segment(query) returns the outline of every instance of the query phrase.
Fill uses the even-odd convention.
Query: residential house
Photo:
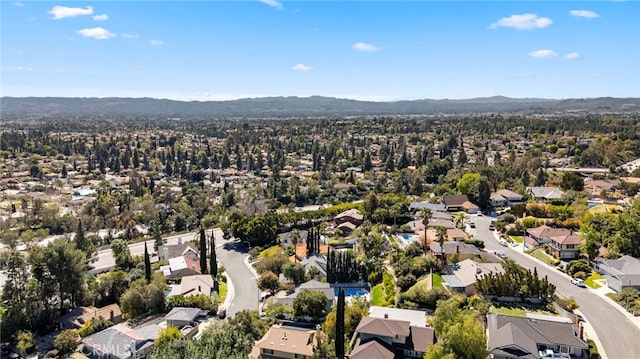
[[[92,307],[76,307],[59,319],[63,328],[68,328],[77,329],[81,327],[90,320],[100,319],[105,319],[110,321],[115,324],[122,322],[122,313],[118,304],[111,304],[100,308]]]
[[[201,270],[200,266],[199,259],[193,259],[189,256],[182,256],[178,257],[169,259],[169,264],[164,266],[160,267],[161,272],[168,278],[172,278],[172,279],[201,274]]]
[[[404,309],[390,307],[372,306],[369,309],[369,316],[375,318],[387,318],[397,320],[406,321],[410,322],[410,326],[422,327],[426,327],[427,319],[427,314],[425,311]]]
[[[501,207],[510,206],[514,204],[525,203],[525,197],[517,193],[507,189],[503,189],[490,194],[490,205],[495,208],[496,207]]]
[[[308,273],[311,268],[316,268],[320,277],[326,276],[327,272],[327,260],[325,256],[321,254],[315,254],[310,256],[309,256],[304,259],[300,262],[305,268],[305,272]]]
[[[433,328],[423,326],[413,326],[410,321],[391,319],[386,314],[383,318],[371,317],[363,317],[357,327],[352,340],[353,348],[348,358],[352,359],[393,358],[422,358],[425,354],[429,345],[434,343],[435,339],[435,334]]]
[[[532,196],[536,201],[541,202],[546,202],[556,200],[560,200],[565,193],[559,189],[555,187],[526,187],[526,193]]]
[[[466,195],[443,195],[441,199],[441,203],[445,205],[446,210],[450,212],[453,211],[463,211],[463,206],[465,203],[470,201]]]
[[[306,243],[308,234],[308,231],[304,230],[299,230],[297,236],[297,240],[294,235],[294,231],[291,231],[278,234],[280,244],[284,248],[290,245],[295,246],[300,243]],[[298,241],[295,243],[294,245],[294,241]]]
[[[339,226],[340,224],[348,222],[354,225],[354,228],[363,223],[364,217],[359,210],[354,208],[355,209],[350,209],[339,214],[334,218],[335,223]]]
[[[471,259],[467,259],[448,266],[449,272],[450,274],[443,275],[442,278],[445,286],[451,289],[465,294],[469,296],[476,293],[475,282],[490,273],[504,273],[504,269],[500,263],[479,263]]]
[[[640,259],[635,258],[627,255],[625,255],[617,259],[610,259],[601,261],[597,264],[596,268],[605,278],[609,287],[615,291],[619,291],[626,287],[632,287],[640,290]]]
[[[443,247],[441,250],[440,242],[435,241],[430,244],[430,250],[431,254],[438,257],[444,254],[446,258],[455,253],[458,255],[458,260],[462,261],[466,259],[472,259],[480,256],[481,252],[478,248],[470,244],[467,244],[463,242],[453,241],[448,241],[443,243]]]
[[[553,228],[546,225],[543,225],[538,227],[527,229],[528,238],[529,237],[539,244],[548,244],[551,253],[555,258],[570,259],[574,259],[579,257],[580,251],[579,247],[583,239],[569,229],[563,228]],[[529,247],[535,247],[535,245],[525,238],[525,243],[527,243]]]
[[[316,331],[313,330],[280,324],[274,324],[262,338],[255,342],[252,350],[249,354],[249,359],[269,359],[284,358],[309,359],[313,358],[314,350],[317,345]]]
[[[282,291],[278,293],[274,296],[273,303],[279,303],[290,306],[293,306],[293,302],[295,298],[301,291],[305,289],[313,291],[319,291],[324,293],[328,299],[326,311],[329,312],[335,300],[335,290],[331,287],[329,283],[322,282],[315,280],[311,280],[304,283],[295,288],[294,292],[288,291]]]
[[[584,180],[584,189],[589,195],[589,197],[593,198],[608,197],[607,193],[613,193],[620,189],[621,182],[618,180],[610,180],[607,179],[603,180]]]
[[[158,255],[159,259],[165,261],[169,261],[169,259],[178,257],[186,255],[194,259],[199,258],[198,253],[193,244],[189,243],[184,243],[180,242],[173,245],[163,245],[159,246],[158,251]]]
[[[172,291],[169,297],[179,295],[185,296],[185,297],[198,295],[202,294],[210,296],[214,290],[214,280],[212,276],[207,274],[202,275],[194,275],[186,276],[182,277],[180,284],[172,286]]]
[[[99,332],[93,334],[82,339],[81,344],[82,347],[81,352],[90,358],[95,359],[118,359],[143,358],[153,350],[154,342],[162,328],[156,324],[152,324],[138,328],[131,328],[125,323],[120,323]]]
[[[412,211],[419,211],[423,209],[427,209],[431,210],[432,213],[441,212],[446,212],[447,210],[446,206],[444,204],[440,203],[432,203],[428,201],[421,201],[417,202],[411,202],[409,206],[409,210]]]
[[[569,230],[569,233],[566,233],[559,235],[549,237],[549,246],[550,252],[555,258],[566,259],[575,259],[579,258],[580,254],[580,246],[583,242],[583,238]]]
[[[197,326],[197,318],[206,315],[206,311],[202,312],[204,311],[199,308],[179,307],[174,307],[171,311],[164,316],[164,321],[169,325],[174,326],[178,328],[182,328],[187,326],[191,326],[193,327]]]
[[[569,319],[564,318],[536,315],[529,315],[525,317],[516,317],[490,313],[487,317],[487,326],[488,348],[492,359],[511,359],[515,358],[538,359],[541,352],[547,354],[547,350],[576,357],[585,357],[588,346],[582,338],[582,329],[575,326]]]
[[[449,229],[448,227],[447,232],[447,237],[449,241],[458,241],[462,242],[469,238],[468,237],[466,233],[462,230],[457,228],[453,228]]]

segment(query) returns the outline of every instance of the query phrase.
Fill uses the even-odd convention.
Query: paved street
[[[538,262],[528,255],[509,247],[504,247],[498,243],[493,234],[488,228],[492,217],[484,216],[480,217],[471,216],[477,227],[471,231],[475,238],[483,240],[488,251],[503,251],[511,258],[524,267],[530,269],[537,268],[538,274],[543,278],[546,274],[549,280],[556,286],[558,293],[564,296],[574,298],[579,305],[579,309],[583,314],[587,322],[591,324],[602,345],[599,349],[604,358],[619,359],[634,359],[640,357],[640,329],[624,314],[614,307],[615,304],[586,288],[581,288],[571,284],[570,279],[567,275]]]
[[[246,309],[255,310],[259,310],[259,298],[260,292],[257,286],[257,280],[253,272],[249,269],[245,263],[246,258],[248,258],[248,248],[236,241],[225,241],[222,237],[222,231],[214,232],[216,239],[216,253],[218,261],[224,266],[228,277],[231,281],[229,295],[233,296],[227,309],[227,316],[233,316],[238,312]]]

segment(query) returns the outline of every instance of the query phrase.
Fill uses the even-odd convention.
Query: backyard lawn
[[[376,306],[383,306],[385,303],[385,296],[383,286],[383,284],[381,283],[373,287],[372,292],[371,301],[372,299],[372,304]]]
[[[550,265],[554,265],[554,258],[545,253],[543,249],[541,247],[530,252],[529,254],[534,257]]]
[[[591,276],[588,277],[585,281],[585,285],[586,285],[594,289],[601,287],[602,286],[594,281],[604,279],[600,274],[596,272],[592,272]]]

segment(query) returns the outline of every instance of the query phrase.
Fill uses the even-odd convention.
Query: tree
[[[208,273],[207,268],[207,260],[206,239],[205,232],[203,227],[200,228],[199,247],[199,256],[201,271],[202,275]]]
[[[328,300],[326,294],[321,291],[314,291],[307,289],[303,289],[294,297],[293,306],[296,317],[309,317],[315,320],[319,320],[325,317]]]
[[[28,331],[19,331],[15,336],[16,347],[19,351],[22,357],[26,357],[28,352],[29,353],[35,348],[36,342],[36,337],[32,332]]]
[[[546,183],[548,176],[544,170],[543,168],[539,168],[538,173],[537,171],[536,177],[534,181],[534,186],[544,186]]]
[[[153,220],[152,229],[152,234],[154,241],[154,250],[157,252],[159,248],[163,244],[162,233],[160,222],[160,218],[159,215]]]
[[[306,273],[305,268],[302,264],[298,263],[294,263],[288,262],[290,263],[285,263],[282,267],[282,274],[287,278],[294,282],[296,286],[303,282],[305,278]]]
[[[441,251],[440,256],[444,263],[446,263],[446,259],[445,257],[446,255],[444,249],[444,244],[447,239],[447,228],[443,226],[438,226],[436,229],[436,237],[440,245],[440,249]]]
[[[173,340],[178,339],[182,337],[180,330],[174,326],[170,325],[160,330],[157,337],[154,342],[155,348],[161,349],[165,346],[170,344]]]
[[[432,216],[432,212],[430,208],[422,208],[421,210],[423,218],[422,223],[424,226],[424,230],[423,249],[426,255],[427,252],[428,245],[427,242],[427,231],[430,220]]]
[[[111,247],[112,251],[115,261],[117,267],[124,270],[129,270],[133,266],[134,262],[129,248],[127,243],[124,239],[118,238],[111,241]]]
[[[218,269],[217,264],[217,259],[215,249],[215,237],[212,230],[210,241],[210,254],[209,258],[210,264],[210,272],[215,282],[217,280]],[[215,287],[217,292],[218,287],[216,283]]]
[[[76,248],[80,250],[85,253],[87,259],[91,258],[93,254],[94,249],[93,244],[90,239],[90,238],[86,236],[83,226],[82,221],[79,219],[77,228],[75,234],[74,240],[76,244]]]
[[[581,176],[574,172],[564,172],[561,180],[560,187],[564,190],[572,190],[580,192],[584,189],[584,181]]]
[[[57,335],[54,340],[54,344],[55,348],[59,350],[59,354],[64,355],[73,352],[77,347],[79,336],[77,330],[73,329],[64,330]]]
[[[474,311],[460,309],[461,300],[458,296],[446,300],[440,301],[434,314],[433,325],[438,340],[437,344],[430,346],[424,358],[432,359],[441,358],[455,358],[482,359],[487,358],[489,353],[486,348],[486,336],[483,324],[477,320],[478,314]]]
[[[344,337],[345,339],[345,296],[344,289],[340,287],[339,291],[337,304],[336,321],[335,347],[336,357],[341,359],[344,358],[345,344]]]
[[[280,287],[280,283],[277,275],[270,271],[268,271],[263,273],[258,281],[258,288],[264,291],[268,291],[272,294],[278,291]]]
[[[49,289],[57,290],[57,301],[62,311],[67,300],[73,308],[79,296],[82,292],[85,284],[84,275],[87,266],[85,254],[76,248],[74,243],[62,238],[60,238],[48,244],[46,248],[34,247],[30,253],[30,260],[34,277],[42,283],[47,285]],[[51,296],[53,292],[43,292]]]
[[[147,283],[151,282],[151,267],[150,258],[147,247],[147,243],[145,241],[144,248],[144,258],[145,274],[145,278]]]

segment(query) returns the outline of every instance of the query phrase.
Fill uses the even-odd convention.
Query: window
[[[560,352],[563,353],[569,353],[569,348],[564,346],[560,346]]]
[[[572,244],[570,245],[566,245],[566,248],[569,249],[574,249],[575,247],[576,246]]]
[[[274,354],[274,351],[270,349],[262,349],[262,353],[265,354]]]
[[[299,354],[295,354],[294,358],[297,359],[304,359],[306,358],[305,355]]]

